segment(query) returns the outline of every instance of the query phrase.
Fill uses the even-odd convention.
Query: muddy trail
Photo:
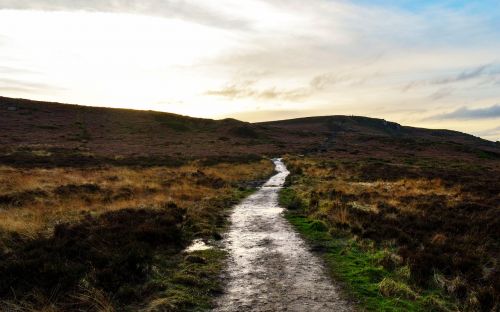
[[[320,259],[313,255],[306,244],[285,219],[282,214],[283,208],[278,205],[278,192],[282,187],[289,172],[281,160],[274,160],[277,173],[271,178],[256,192],[234,208],[231,218],[231,228],[224,241],[230,256],[225,274],[226,286],[223,294],[218,300],[215,312],[274,311],[353,311],[352,306],[340,297],[338,287],[332,283]]]

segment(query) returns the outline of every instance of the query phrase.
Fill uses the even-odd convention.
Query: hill
[[[307,152],[324,152],[329,151],[353,154],[361,152],[365,153],[385,155],[401,155],[408,154],[426,156],[447,156],[468,157],[481,154],[496,157],[500,156],[500,144],[482,139],[474,136],[456,131],[427,129],[404,126],[381,119],[358,116],[326,116],[322,117],[311,117],[288,120],[259,123],[263,125],[276,128],[283,133],[293,133],[301,136],[307,133],[321,136],[323,140],[321,144],[312,148]]]
[[[373,153],[407,153],[409,147],[413,154],[438,156],[451,155],[458,157],[484,156],[496,158],[500,153],[499,144],[455,131],[422,129],[402,126],[385,120],[353,116],[336,116],[301,118],[290,120],[259,123],[249,123],[231,119],[218,120],[195,118],[162,112],[92,107],[0,97],[0,162],[7,164],[26,165],[90,165],[106,162],[116,163],[174,164],[188,160],[201,159],[212,161],[247,158],[264,155],[270,156],[288,153],[303,153],[333,151],[350,154],[369,151]]]

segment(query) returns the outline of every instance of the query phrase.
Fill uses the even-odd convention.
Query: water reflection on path
[[[262,188],[235,207],[231,217],[232,226],[224,241],[225,246],[230,253],[230,257],[226,274],[227,282],[224,294],[220,297],[215,311],[219,312],[270,311],[313,311],[317,312],[328,311],[352,311],[351,306],[339,297],[337,288],[330,280],[320,260],[309,251],[305,243],[282,216],[283,208],[278,205],[278,192],[282,187],[289,172],[280,158],[273,160],[278,173],[268,180]]]

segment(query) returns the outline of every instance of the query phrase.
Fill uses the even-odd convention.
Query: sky
[[[422,0],[418,1],[358,0],[120,0],[0,0],[0,95],[12,97],[86,105],[154,110],[215,119],[231,117],[247,121],[263,121],[322,115],[358,115],[381,118],[407,125],[431,128],[445,128],[466,132],[491,140],[500,140],[500,2],[496,0]]]

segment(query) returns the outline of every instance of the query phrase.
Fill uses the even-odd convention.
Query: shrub
[[[48,195],[45,191],[38,189],[23,191],[4,195],[0,195],[0,206],[2,205],[9,206],[13,206],[17,207],[34,202],[37,198],[42,197],[42,198]]]

